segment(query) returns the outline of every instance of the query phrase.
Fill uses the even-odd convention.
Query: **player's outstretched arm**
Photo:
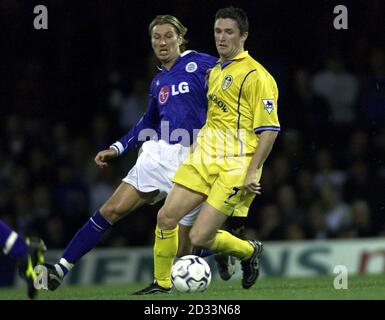
[[[98,152],[94,160],[95,160],[95,163],[101,168],[109,167],[108,166],[108,161],[118,156],[118,155],[117,151],[113,148],[109,148],[111,149],[108,149]]]

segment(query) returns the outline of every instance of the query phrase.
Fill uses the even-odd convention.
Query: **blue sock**
[[[192,254],[198,256],[202,258],[210,256],[215,254],[215,253],[207,249],[203,248],[193,248]]]
[[[23,239],[14,231],[7,226],[4,222],[0,220],[0,246],[3,250],[4,254],[8,255],[16,259],[20,259],[26,255],[28,251],[28,249]]]
[[[83,226],[75,235],[63,253],[62,258],[59,263],[55,265],[56,269],[59,267],[63,272],[63,276],[65,276],[75,263],[83,256],[96,246],[101,239],[105,232],[111,225],[100,213],[101,212],[97,211],[95,213]]]

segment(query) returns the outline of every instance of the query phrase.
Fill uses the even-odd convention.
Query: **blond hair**
[[[188,29],[175,17],[170,15],[157,15],[152,21],[149,25],[148,32],[149,30],[149,35],[152,36],[152,33],[153,29],[156,25],[169,24],[173,26],[177,35],[182,37],[182,43],[180,46],[180,50],[182,53],[185,49],[185,45],[187,42],[185,38],[184,37],[186,34]]]

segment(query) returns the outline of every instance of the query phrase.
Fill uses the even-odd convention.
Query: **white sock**
[[[55,268],[58,273],[62,279],[74,266],[75,265],[70,263],[66,260],[67,259],[61,258],[58,264],[55,264]]]

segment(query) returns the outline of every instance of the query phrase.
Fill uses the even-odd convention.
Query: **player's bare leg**
[[[209,248],[211,243],[215,237],[217,232],[222,226],[227,219],[227,216],[216,209],[207,203],[204,204],[190,232],[190,239],[194,247],[202,247]]]
[[[189,237],[189,233],[191,229],[191,226],[186,226],[182,224],[179,224],[178,231],[178,246],[177,257],[179,258],[183,256],[191,254],[192,250],[192,246]]]
[[[193,246],[204,247],[216,252],[218,252],[225,255],[234,256],[240,259],[243,272],[242,286],[246,289],[250,288],[255,282],[259,275],[259,261],[263,248],[262,244],[258,241],[251,241],[241,240],[228,232],[223,230],[219,230],[228,217],[207,203],[205,203],[201,210],[201,211],[190,232],[190,239]]]
[[[206,249],[202,248],[193,248],[190,241],[189,237],[189,233],[192,226],[187,226],[179,223],[178,232],[178,248],[177,257],[180,258],[186,255],[191,255],[189,254],[197,255],[204,258],[213,254],[212,252]],[[235,266],[236,262],[236,257],[219,254],[214,254],[214,258],[218,269],[219,274],[222,280],[226,281],[230,279],[234,275],[236,268]]]
[[[159,293],[169,293],[171,290],[171,270],[174,259],[178,251],[178,222],[188,213],[200,204],[206,199],[206,195],[193,191],[178,184],[175,184],[158,214],[154,250],[154,271],[155,281],[145,288],[134,293],[137,295],[143,295]]]
[[[112,224],[114,224],[119,220],[129,213],[133,211],[139,207],[143,205],[151,202],[159,192],[159,189],[148,193],[141,192],[136,189],[131,185],[127,183],[122,182],[115,191],[109,199],[104,203],[100,209],[100,213],[106,220]]]
[[[189,212],[191,211],[200,204],[206,200],[207,196],[205,195],[194,191],[176,183],[171,190],[169,195],[168,195],[164,204],[159,211],[157,219],[157,224],[161,230],[170,230],[175,228],[180,220]]]
[[[64,277],[72,268],[77,261],[83,256],[96,246],[101,239],[108,228],[126,215],[142,205],[151,202],[158,193],[158,190],[148,193],[144,193],[137,190],[132,186],[126,183],[121,183],[114,193],[106,202],[83,226],[75,235],[63,253],[62,257],[56,265],[44,264],[48,272],[48,290],[55,290],[61,284]]]

